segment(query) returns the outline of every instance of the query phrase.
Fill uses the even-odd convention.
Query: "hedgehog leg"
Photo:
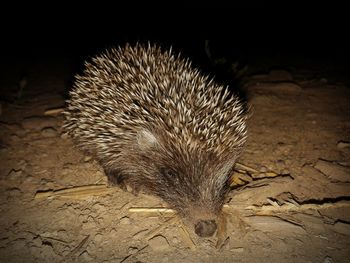
[[[140,191],[140,190],[136,185],[132,185],[128,184],[127,179],[125,176],[118,171],[116,170],[110,170],[104,169],[105,174],[106,174],[108,179],[108,183],[110,186],[114,186],[118,185],[121,189],[127,192],[132,192],[136,197]],[[131,186],[131,190],[130,188]]]
[[[108,179],[108,183],[110,186],[114,186],[118,185],[119,186],[124,190],[126,190],[126,186],[124,180],[124,176],[121,175],[119,171],[115,170],[110,170],[104,169],[104,171]]]

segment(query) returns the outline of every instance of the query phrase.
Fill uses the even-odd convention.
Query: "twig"
[[[109,188],[104,185],[89,185],[85,186],[79,186],[70,188],[58,189],[60,190],[39,191],[37,192],[34,197],[36,199],[55,197],[70,198],[82,198],[87,196],[96,195],[100,195],[109,193],[114,190],[112,189],[114,188]]]
[[[62,112],[63,112],[64,109],[62,108],[57,108],[53,109],[50,109],[45,111],[44,114],[46,116],[55,116]]]
[[[192,239],[191,239],[190,235],[187,230],[184,226],[183,223],[180,227],[181,231],[180,232],[182,236],[182,237],[192,251],[196,250],[196,246]]]
[[[255,169],[240,163],[236,163],[235,165],[237,169],[239,169],[247,171],[253,173],[258,173],[260,172]]]
[[[176,214],[176,211],[172,209],[169,208],[159,207],[150,208],[146,207],[132,207],[131,209],[130,207],[128,211],[132,213],[146,213],[150,215],[157,215],[161,214],[172,215]]]
[[[316,210],[332,208],[350,207],[350,202],[344,201],[341,201],[333,203],[315,204],[302,204],[298,206],[295,205],[290,203],[286,203],[282,205],[277,207],[272,205],[254,206],[249,206],[244,209],[246,210],[253,210],[257,215],[261,215],[268,214],[271,212],[275,212],[296,211],[302,211],[312,209],[316,209]]]
[[[146,233],[145,237],[148,241],[150,239],[161,232],[163,229],[175,223],[178,223],[179,221],[178,217],[173,217],[167,220],[158,227],[152,230],[147,234]]]
[[[65,256],[63,260],[60,261],[60,263],[62,262],[66,262],[67,259],[71,257],[78,251],[83,247],[88,240],[90,236],[91,235],[87,235],[71,252]]]
[[[130,254],[122,259],[120,262],[121,263],[125,262],[127,259],[131,258],[143,250],[149,246],[147,245],[145,246],[140,249],[135,252],[137,253]]]

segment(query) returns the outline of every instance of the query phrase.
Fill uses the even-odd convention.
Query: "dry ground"
[[[49,67],[44,63],[32,68],[22,93],[15,93],[19,80],[11,75],[4,76],[1,82],[4,98],[12,98],[17,95],[21,99],[1,101],[0,196],[0,262],[7,262],[336,262],[350,262],[350,102],[350,89],[340,81],[331,81],[321,76],[314,77],[306,71],[265,71],[265,74],[251,76],[245,87],[252,110],[252,116],[249,121],[249,138],[239,162],[258,171],[238,175],[236,182],[247,184],[232,191],[227,206],[227,238],[219,248],[215,248],[216,239],[197,239],[190,230],[193,245],[185,235],[179,222],[163,223],[170,219],[165,215],[152,216],[128,211],[132,207],[157,207],[166,205],[160,200],[143,194],[135,196],[118,188],[97,194],[44,198],[33,198],[38,191],[53,190],[92,184],[105,184],[106,179],[101,168],[96,162],[74,148],[70,140],[60,135],[62,116],[44,116],[47,109],[63,106],[64,100],[62,96],[69,71],[64,70],[66,61]]]

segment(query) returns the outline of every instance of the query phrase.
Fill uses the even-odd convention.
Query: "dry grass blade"
[[[236,163],[235,166],[238,169],[244,170],[248,172],[256,174],[260,172],[255,169],[240,163]]]
[[[161,215],[168,216],[172,216],[176,214],[176,211],[172,209],[160,207],[149,208],[145,207],[133,207],[128,209],[129,212],[134,213],[146,214],[149,216],[157,216]]]
[[[74,256],[74,254],[76,254],[85,244],[88,240],[90,236],[91,235],[87,235],[71,252],[65,256],[63,260],[61,261],[60,262],[60,263],[62,262],[66,262],[66,260]]]
[[[152,230],[147,234],[146,234],[145,238],[148,240],[150,239],[161,232],[162,230],[171,225],[179,222],[180,221],[178,217],[173,217],[167,220],[159,226],[156,228]]]
[[[224,243],[227,239],[227,214],[222,212],[219,217],[218,220],[217,239],[218,237],[216,244],[216,248],[219,249],[224,245]]]
[[[44,114],[46,116],[55,116],[62,112],[63,112],[64,109],[62,108],[57,108],[53,109],[50,109],[45,111]]]
[[[350,202],[346,201],[339,201],[334,203],[314,204],[302,204],[298,206],[295,205],[291,203],[286,203],[280,206],[267,205],[259,206],[249,206],[244,209],[249,210],[253,210],[256,214],[257,215],[268,215],[275,212],[301,211],[310,210],[308,209],[319,210],[331,208],[339,208],[350,207]]]
[[[113,188],[109,188],[105,185],[89,185],[85,186],[79,186],[70,188],[58,189],[60,190],[39,191],[37,192],[34,197],[36,199],[48,198],[52,197],[71,198],[75,198],[77,199],[91,196],[92,195],[100,195],[107,194],[113,191]]]
[[[196,246],[192,239],[191,239],[190,235],[187,230],[184,226],[183,223],[180,227],[181,230],[180,233],[183,239],[188,246],[192,251],[196,250]]]

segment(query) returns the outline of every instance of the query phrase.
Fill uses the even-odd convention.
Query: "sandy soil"
[[[101,168],[96,162],[73,147],[72,141],[59,134],[63,118],[59,115],[45,116],[45,110],[64,106],[64,92],[70,72],[64,69],[67,62],[47,64],[43,63],[32,68],[24,83],[20,82],[17,76],[8,75],[1,84],[5,100],[1,101],[0,160],[0,262],[7,262],[325,262],[350,262],[350,256],[350,97],[350,89],[341,82],[332,80],[304,71],[269,71],[251,76],[245,86],[248,100],[252,108],[252,116],[249,121],[249,138],[244,152],[238,162],[253,169],[246,168],[235,174],[235,182],[244,186],[235,186],[226,205],[227,231],[223,242],[216,248],[217,237],[199,240],[190,230],[188,238],[180,222],[165,214],[154,215],[130,212],[131,207],[164,207],[165,203],[153,197],[144,195],[135,196],[118,188],[111,191],[99,190],[94,194],[77,193],[47,197],[35,198],[37,191],[56,190],[87,185],[106,184],[106,179]],[[18,94],[18,85],[23,85],[23,92]]]

